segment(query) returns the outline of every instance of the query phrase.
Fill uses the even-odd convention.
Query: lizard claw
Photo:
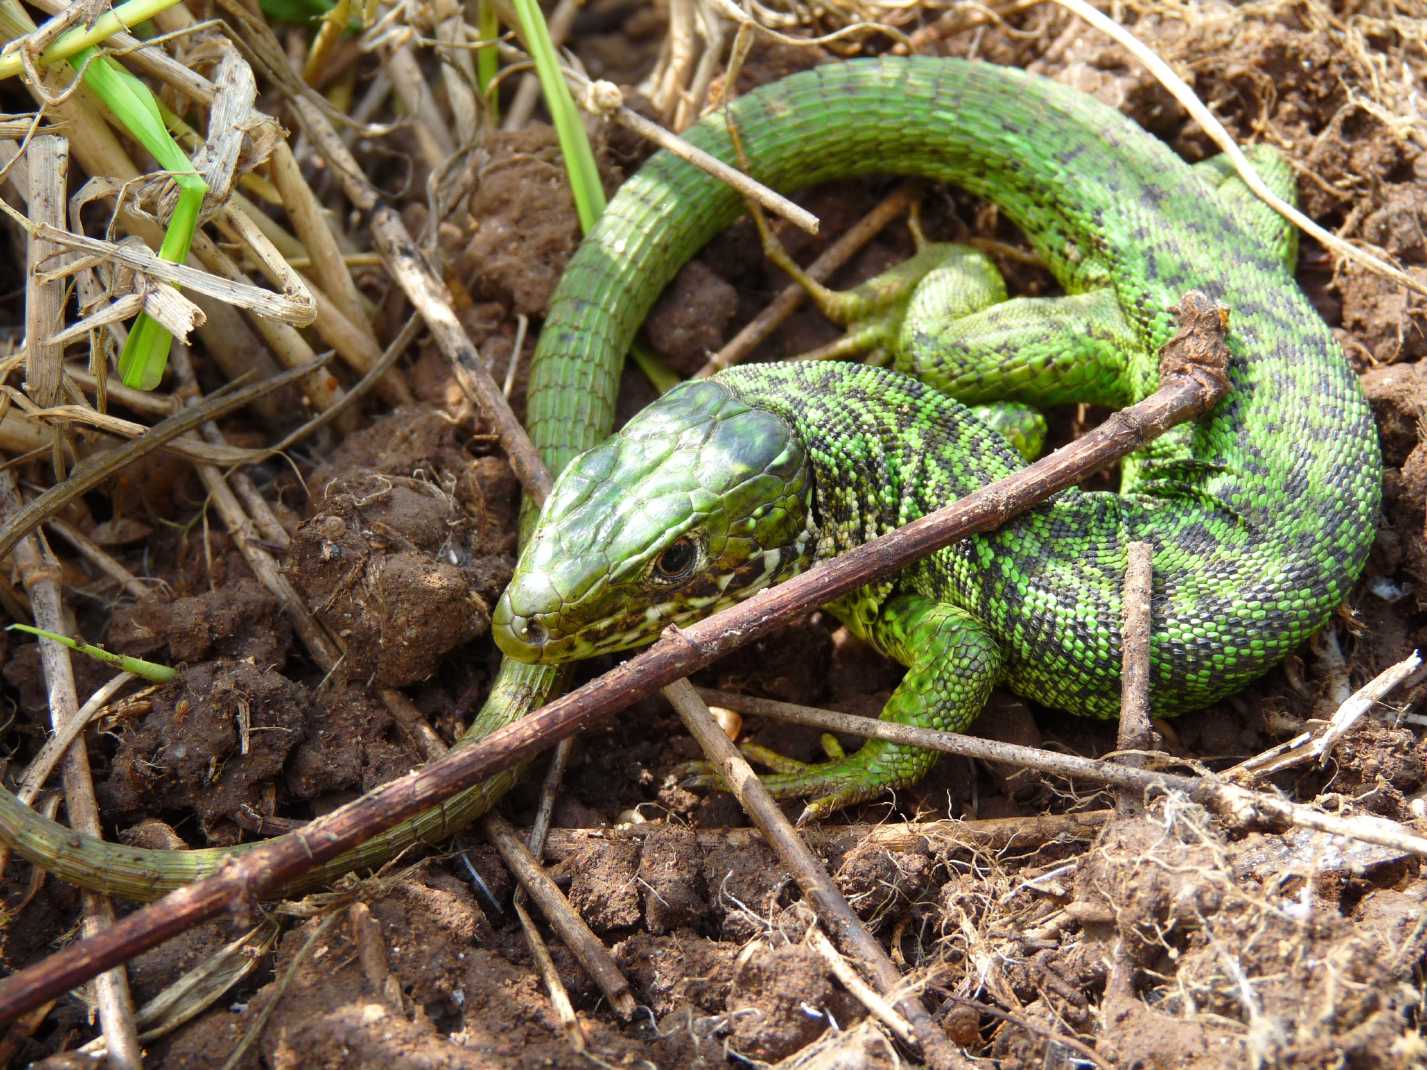
[[[669,774],[681,788],[693,790],[714,790],[725,789],[724,781],[712,763],[702,760],[691,760],[677,765],[670,770]]]

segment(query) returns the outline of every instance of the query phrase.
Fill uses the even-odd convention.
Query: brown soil
[[[479,705],[497,663],[488,615],[513,566],[518,485],[438,355],[425,351],[409,359],[415,406],[366,413],[364,428],[305,455],[301,476],[276,463],[254,474],[287,527],[286,576],[351,653],[331,677],[314,666],[221,527],[202,523],[203,491],[182,463],[156,460],[73,509],[70,520],[163,589],[139,602],[76,572],[101,597],[80,601],[81,631],[115,649],[182,667],[179,678],[89,739],[102,806],[113,836],[152,845],[225,845],[314,816],[420,763],[422,755],[375,695],[399,687],[449,742]],[[1142,815],[1112,819],[1097,836],[982,852],[939,833],[897,850],[872,843],[819,847],[844,894],[883,941],[952,1039],[982,1066],[1090,1065],[1066,1040],[1091,1047],[1103,1065],[1183,1070],[1224,1066],[1403,1067],[1427,1064],[1422,1015],[1427,879],[1413,856],[1294,829],[1224,821],[1179,799],[1154,799]],[[809,914],[778,857],[758,843],[701,840],[694,832],[747,824],[731,799],[681,788],[672,771],[698,754],[663,703],[649,700],[581,740],[556,810],[556,825],[588,827],[643,820],[647,835],[591,842],[551,863],[577,910],[612,950],[641,1008],[622,1022],[557,938],[550,949],[593,1053],[603,1064],[672,1067],[768,1064],[890,1067],[907,1061],[805,940]],[[244,1067],[537,1067],[586,1065],[572,1050],[508,906],[513,884],[496,854],[471,837],[465,857],[430,858],[301,903],[270,960],[201,1016],[149,1045],[150,1067],[216,1067],[253,1031]],[[1427,128],[1398,95],[1427,78],[1427,26],[1385,0],[1329,16],[1312,4],[1205,5],[1126,15],[1133,29],[1177,66],[1241,141],[1270,141],[1295,163],[1303,209],[1328,228],[1384,251],[1427,282]],[[1427,334],[1423,300],[1304,241],[1298,277],[1358,368],[1381,427],[1387,467],[1384,516],[1366,576],[1324,637],[1234,698],[1168,726],[1169,750],[1182,761],[1216,769],[1264,749],[1333,711],[1346,693],[1427,641]],[[485,143],[467,212],[438,232],[466,327],[500,376],[514,348],[516,314],[539,317],[579,234],[552,134],[543,126]],[[923,50],[1031,67],[1114,103],[1191,160],[1215,150],[1166,93],[1115,47],[1049,5],[928,43]],[[1293,798],[1423,825],[1427,759],[1420,722],[1403,719],[1427,690],[1420,676],[1354,728],[1327,764],[1280,773],[1273,785]],[[706,672],[710,685],[876,715],[899,671],[816,614]],[[719,237],[672,285],[646,330],[677,371],[689,373],[785,285],[745,222]],[[1108,800],[1045,778],[947,758],[919,785],[850,813],[852,819],[1025,816],[1106,806]],[[7,971],[40,959],[76,925],[79,895],[10,865],[0,957]],[[573,45],[596,76],[634,80],[650,66],[664,27],[644,6],[601,0],[580,16]],[[976,733],[1093,756],[1114,749],[1114,729],[998,696]],[[16,770],[43,739],[47,697],[34,645],[0,632]],[[142,1002],[237,935],[225,922],[203,927],[141,957],[130,974]],[[17,1064],[71,1065],[65,1052],[93,1035],[82,1004],[65,999],[29,1038],[12,1037]],[[802,200],[822,217],[825,239],[784,236],[804,261],[887,193],[887,182],[815,189]],[[929,191],[922,212],[931,236],[1018,238],[993,212],[957,192]],[[895,262],[912,248],[904,227],[892,226],[835,281],[843,286]],[[749,85],[828,58],[815,50],[758,48],[743,70]],[[764,347],[770,358],[830,341],[836,330],[803,310]],[[749,738],[798,758],[821,755],[815,732],[750,721]],[[601,162],[611,190],[644,152],[618,136]],[[1047,275],[1003,256],[1013,291],[1045,291]],[[426,217],[425,181],[411,181],[406,213],[413,227]],[[535,791],[524,785],[505,802],[506,813],[528,823]],[[653,395],[632,373],[621,406],[630,413]],[[76,660],[81,696],[108,673]],[[1061,437],[1084,426],[1084,414],[1057,414]],[[235,422],[231,437],[268,433]]]

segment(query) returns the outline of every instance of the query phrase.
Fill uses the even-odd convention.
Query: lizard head
[[[669,624],[688,624],[808,567],[815,543],[809,505],[811,485],[805,449],[797,433],[780,415],[743,403],[717,382],[694,382],[679,386],[638,414],[614,437],[574,459],[557,479],[492,618],[492,633],[502,651],[516,660],[560,663],[653,642]]]

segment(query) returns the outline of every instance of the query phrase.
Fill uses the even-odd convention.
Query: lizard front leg
[[[906,665],[908,671],[883,708],[882,720],[954,732],[965,728],[979,715],[1002,672],[1004,652],[980,620],[959,607],[912,594],[892,598],[873,619],[866,635],[881,651]],[[843,807],[875,797],[885,790],[910,785],[923,777],[939,757],[934,751],[871,739],[853,754],[836,760],[802,765],[783,759],[778,766],[786,771],[762,777],[763,784],[776,796],[812,796],[799,822],[823,817]]]

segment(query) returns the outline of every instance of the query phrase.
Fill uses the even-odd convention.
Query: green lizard
[[[929,248],[927,277],[891,314],[822,292],[823,305],[871,321],[859,344],[891,350],[895,370],[808,362],[738,369],[672,390],[609,440],[572,461],[556,483],[492,620],[496,640],[507,656],[552,664],[643,644],[912,520],[1009,473],[1022,459],[962,402],[1133,404],[1158,386],[1159,349],[1172,335],[1170,309],[1187,290],[1200,289],[1229,309],[1230,396],[1207,421],[1174,430],[1123,464],[1120,493],[1069,491],[995,532],[969,538],[828,607],[852,632],[908,667],[882,717],[925,727],[960,730],[978,715],[994,685],[1074,713],[1111,718],[1119,712],[1121,592],[1129,541],[1154,545],[1151,706],[1161,716],[1203,706],[1259,675],[1325,622],[1359,574],[1374,535],[1381,466],[1371,414],[1338,345],[1291,279],[1287,231],[1211,188],[1219,163],[1199,174],[1117,113],[1050,83],[976,64],[914,60],[852,63],[788,79],[760,104],[804,150],[803,168],[829,174],[894,159],[992,198],[1020,225],[1068,293],[1062,298],[1010,300],[968,250]],[[807,766],[786,762],[764,782],[776,794],[816,795],[805,816],[816,816],[921,778],[937,755],[917,748],[871,740],[854,755]],[[843,133],[854,126],[878,129],[870,145]]]
[[[887,714],[934,723],[964,723],[998,679],[1053,706],[1113,714],[1123,541],[1145,536],[1155,543],[1154,693],[1157,713],[1206,702],[1268,667],[1327,617],[1359,572],[1374,531],[1381,466],[1369,411],[1332,336],[1297,290],[1283,263],[1284,232],[1241,198],[1232,212],[1211,169],[1192,169],[1119,114],[1069,89],[1018,71],[952,60],[913,58],[831,64],[763,88],[731,105],[756,178],[784,190],[867,172],[915,174],[956,183],[994,200],[1019,224],[1071,297],[998,301],[937,328],[912,315],[903,320],[932,343],[905,347],[896,360],[965,400],[1128,402],[1155,387],[1155,353],[1172,330],[1167,308],[1196,288],[1231,308],[1232,395],[1207,421],[1174,432],[1126,465],[1121,495],[1070,493],[1000,533],[967,542],[836,608],[883,649],[914,664]],[[998,474],[1018,462],[1001,440],[958,404],[904,376],[876,368],[819,365],[737,370],[715,381],[680,387],[561,480],[497,618],[497,641],[523,658],[563,659],[646,641],[663,625],[701,614]],[[621,359],[654,299],[681,265],[742,208],[737,193],[663,152],[624,185],[571,263],[554,296],[532,369],[528,427],[553,471],[609,433]],[[234,850],[142,851],[80,837],[0,795],[0,838],[25,857],[87,887],[146,899],[215,870]],[[506,773],[312,871],[304,887],[383,860],[410,843],[444,838],[490,806],[512,781]],[[851,765],[789,773],[774,786],[842,801],[918,775],[926,759],[873,746],[854,754]],[[538,707],[557,680],[554,667],[507,660],[468,740]],[[727,160],[733,156],[721,114],[690,131],[690,141]],[[593,516],[593,472],[640,508]],[[640,436],[668,427],[674,441],[640,450]]]

